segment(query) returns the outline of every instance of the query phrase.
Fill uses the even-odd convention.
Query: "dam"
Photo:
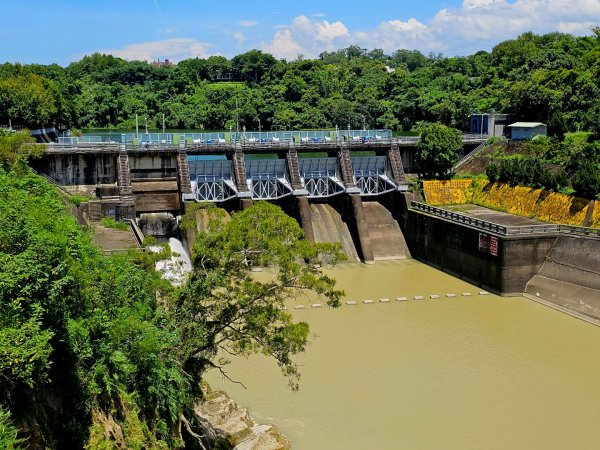
[[[584,317],[600,320],[600,305],[593,300],[599,294],[594,267],[581,267],[571,271],[576,278],[558,278],[556,265],[567,264],[579,254],[561,250],[587,238],[580,247],[592,255],[598,244],[598,233],[590,229],[537,223],[517,216],[497,214],[485,210],[451,211],[425,204],[409,190],[406,174],[416,170],[414,156],[417,137],[394,137],[389,130],[316,130],[312,131],[122,135],[119,141],[104,142],[91,137],[65,138],[47,146],[43,158],[33,163],[36,170],[73,193],[94,195],[85,205],[87,216],[93,221],[110,214],[118,219],[137,219],[143,228],[149,223],[163,230],[172,230],[188,202],[210,202],[230,212],[246,208],[255,201],[272,201],[300,223],[308,240],[316,242],[339,242],[348,261],[373,264],[377,261],[414,258],[496,294],[519,296],[524,293],[539,300],[552,299],[554,291],[567,292],[574,279],[582,280],[581,295],[564,302],[569,311],[585,296]],[[485,142],[484,135],[463,135],[464,154],[468,154]],[[157,214],[166,214],[166,223],[148,222],[145,218]],[[555,258],[554,268],[546,258]]]
[[[224,388],[260,422],[277,424],[297,449],[423,448],[427,449],[504,448],[582,449],[595,448],[595,425],[600,418],[599,366],[595,355],[600,329],[523,297],[532,299],[592,321],[599,310],[596,259],[600,242],[597,230],[548,224],[476,208],[453,210],[430,206],[409,191],[404,173],[412,170],[410,154],[414,145],[388,138],[335,141],[325,139],[290,141],[195,142],[196,137],[176,143],[81,144],[50,147],[37,169],[74,192],[97,191],[98,198],[88,202],[89,214],[136,218],[148,234],[168,234],[189,201],[209,201],[230,212],[264,199],[278,204],[301,224],[308,238],[316,242],[340,242],[349,263],[327,270],[347,293],[340,309],[312,308],[312,302],[287,304],[292,316],[311,325],[311,345],[299,358],[302,376],[299,392],[290,392],[277,366],[265,357],[233,358],[226,372],[249,388],[224,381],[215,371],[207,376],[213,388]],[[577,257],[593,255],[583,265]],[[564,301],[556,298],[557,292],[567,296]]]

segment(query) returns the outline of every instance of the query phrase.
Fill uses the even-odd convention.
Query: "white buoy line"
[[[443,296],[439,294],[431,294],[427,296],[421,295],[395,297],[396,302],[405,302],[411,300],[421,301],[428,299],[440,299],[444,297],[449,299],[461,297],[472,297],[475,295],[470,292],[464,292],[460,294],[446,293]],[[365,299],[361,301],[353,300],[346,300],[345,303],[348,306],[355,306],[361,303],[365,305],[371,305],[376,303],[376,301],[372,299]],[[311,303],[308,305],[298,304],[293,306],[293,309],[300,310],[306,309],[307,307],[314,308],[322,308],[324,304],[318,303]],[[383,298],[379,298],[378,303],[384,304],[391,303],[390,298],[385,297]],[[479,291],[477,294],[481,296],[489,295],[489,291]],[[285,310],[289,309],[285,305],[279,309]]]

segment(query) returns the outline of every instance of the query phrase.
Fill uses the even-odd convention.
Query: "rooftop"
[[[534,128],[540,126],[545,126],[547,125],[539,122],[515,122],[515,123],[508,125],[508,127],[523,128]]]

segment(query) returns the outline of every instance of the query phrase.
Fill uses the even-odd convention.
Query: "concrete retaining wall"
[[[539,271],[528,283],[525,292],[530,297],[544,302],[577,316],[595,321],[600,325],[600,239],[569,236],[559,236]]]
[[[413,211],[405,211],[404,234],[413,257],[453,275],[491,291],[504,295],[522,295],[528,282],[540,269],[557,236],[547,236],[507,238],[493,235],[497,240],[495,253],[480,249],[481,234],[485,238],[492,235],[481,231],[435,217]]]

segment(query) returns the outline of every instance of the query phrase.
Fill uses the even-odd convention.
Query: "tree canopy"
[[[139,253],[104,256],[92,245],[91,236],[79,227],[74,218],[67,214],[61,197],[45,179],[23,170],[0,170],[0,444],[5,448],[53,449],[64,448],[179,448],[202,435],[202,427],[193,410],[201,395],[199,384],[205,371],[213,366],[224,370],[216,359],[218,351],[249,354],[257,351],[274,357],[293,387],[297,387],[298,372],[292,358],[307,346],[308,324],[295,321],[282,307],[286,299],[310,291],[337,307],[341,292],[335,289],[335,281],[322,274],[315,264],[325,258],[331,264],[339,255],[338,246],[306,243],[299,225],[272,204],[258,204],[234,216],[228,224],[219,223],[197,237],[192,278],[187,285],[173,288],[154,271],[154,259]],[[253,265],[272,266],[272,277],[262,281],[252,277]]]
[[[93,54],[64,68],[56,65],[0,65],[0,125],[9,122],[30,127],[53,124],[75,128],[133,127],[136,114],[148,118],[150,128],[160,128],[164,112],[168,128],[227,129],[239,118],[240,126],[257,129],[259,119],[264,129],[364,126],[409,130],[420,121],[437,122],[465,130],[469,113],[490,111],[514,114],[519,120],[538,121],[548,124],[550,133],[562,136],[565,132],[583,130],[600,132],[597,116],[600,110],[600,40],[595,35],[578,37],[562,33],[526,34],[500,43],[490,52],[481,51],[465,57],[448,57],[438,54],[425,55],[415,50],[399,49],[389,55],[377,49],[371,51],[355,46],[332,52],[324,52],[317,59],[279,60],[259,50],[252,50],[230,59],[220,56],[184,60],[171,67],[157,67],[145,62],[125,60],[108,55]]]
[[[450,176],[453,165],[457,162],[462,146],[462,138],[459,130],[453,129],[441,124],[428,124],[420,127],[420,139],[417,143],[415,156],[420,176],[424,178],[445,178]]]

